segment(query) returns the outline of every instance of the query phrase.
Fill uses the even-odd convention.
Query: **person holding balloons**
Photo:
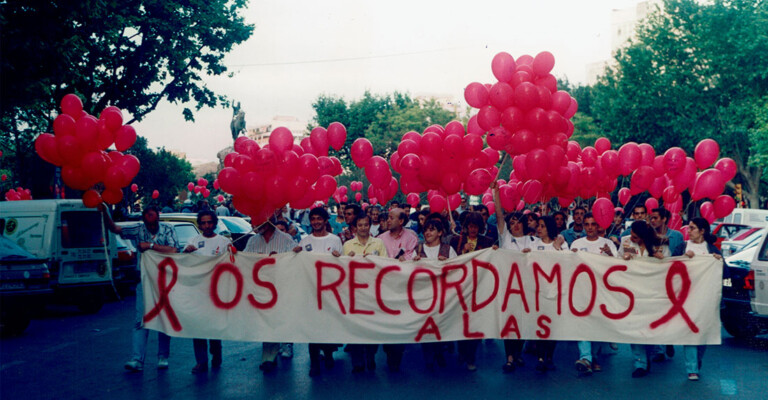
[[[704,256],[711,255],[720,261],[722,257],[720,250],[714,244],[716,237],[710,231],[710,225],[704,218],[698,217],[692,219],[688,226],[688,231],[689,239],[686,243],[685,252],[684,254],[690,258],[697,256]],[[701,345],[684,345],[683,349],[685,360],[686,371],[690,381],[698,381],[702,360],[706,347]]]

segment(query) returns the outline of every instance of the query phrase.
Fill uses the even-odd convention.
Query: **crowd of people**
[[[571,209],[553,210],[547,204],[521,212],[504,213],[500,203],[498,186],[492,185],[495,205],[494,215],[483,205],[469,206],[465,198],[457,210],[436,212],[391,201],[388,207],[368,206],[364,211],[359,204],[339,204],[335,215],[331,216],[326,206],[305,210],[280,210],[268,221],[253,227],[256,234],[248,240],[244,251],[268,255],[302,251],[340,256],[381,256],[405,261],[425,259],[446,260],[462,254],[489,248],[523,252],[550,251],[586,252],[629,260],[634,258],[709,255],[720,258],[709,224],[702,218],[692,218],[688,225],[689,240],[684,240],[681,233],[666,226],[671,214],[664,208],[649,210],[642,204],[632,208],[631,223],[627,229],[623,212],[617,210],[613,224],[606,229],[601,228],[585,205],[577,205]],[[177,252],[178,241],[170,228],[159,221],[159,210],[148,206],[142,213],[142,223],[120,227],[106,217],[108,229],[134,242],[139,251]],[[502,370],[507,374],[524,365],[522,355],[526,346],[537,356],[536,371],[543,374],[554,367],[553,356],[557,342],[545,340],[530,341],[503,339],[505,352]],[[227,249],[230,240],[214,233],[218,215],[223,215],[223,210],[202,209],[196,217],[202,234],[190,241],[184,251],[216,256]],[[446,365],[445,352],[457,347],[459,358],[469,372],[477,370],[476,356],[479,340],[467,340],[454,343],[421,343],[426,369]],[[582,377],[603,371],[598,356],[617,349],[617,344],[579,341],[575,367]],[[634,361],[633,379],[647,376],[652,362],[660,362],[675,355],[672,345],[641,345],[631,344]],[[143,307],[141,285],[138,284],[132,358],[124,365],[128,371],[142,371],[144,363],[148,331],[142,327]],[[212,355],[210,368],[218,368],[222,365],[221,342],[217,340],[194,339],[193,344],[196,363],[192,369],[195,374],[209,371],[208,352]],[[343,344],[309,343],[310,375],[314,377],[334,367],[334,354]],[[376,369],[375,357],[379,344],[348,344],[344,350],[350,354],[353,374]],[[279,357],[293,357],[293,345],[289,343],[263,343],[261,370],[266,374],[275,372]],[[698,381],[705,346],[682,346],[688,380]],[[389,371],[399,371],[405,348],[405,344],[382,345]],[[170,337],[159,332],[158,368],[167,368]]]

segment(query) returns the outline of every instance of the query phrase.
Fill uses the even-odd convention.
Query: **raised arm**
[[[492,190],[496,216],[497,222],[497,229],[500,238],[502,234],[505,225],[503,209],[501,205],[499,191],[498,182],[494,180],[491,184],[491,188]]]

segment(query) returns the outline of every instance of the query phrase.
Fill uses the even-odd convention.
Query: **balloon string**
[[[504,152],[502,155],[501,162],[500,160],[501,163],[498,170],[497,175],[494,180],[494,182],[498,180],[500,176],[505,162],[510,158],[508,155],[508,153]]]

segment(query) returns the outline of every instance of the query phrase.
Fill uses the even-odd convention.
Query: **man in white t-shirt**
[[[598,236],[599,227],[594,217],[591,213],[587,213],[584,217],[583,226],[586,236],[575,240],[570,247],[573,252],[577,252],[581,251],[596,254],[600,254],[612,257],[618,257],[618,252],[612,240]],[[595,342],[593,347],[593,343],[589,341],[578,341],[578,347],[580,354],[580,358],[575,364],[577,369],[582,376],[588,376],[595,372],[601,372],[602,370],[593,354],[597,354],[603,343]]]
[[[311,210],[309,216],[310,225],[312,229],[312,234],[305,237],[293,250],[297,253],[303,251],[307,251],[322,254],[331,254],[335,256],[340,256],[343,250],[341,239],[339,237],[328,232],[326,228],[329,217],[328,213],[323,207],[318,207]],[[325,362],[325,367],[330,370],[334,365],[333,353],[339,346],[335,344],[325,344],[309,343],[310,363],[310,370],[309,375],[312,377],[318,376],[321,372],[320,363],[321,357],[320,352],[323,351]]]
[[[216,212],[209,210],[203,210],[198,213],[197,218],[197,224],[202,233],[189,240],[188,244],[184,250],[185,253],[193,253],[208,256],[216,256],[226,252],[231,242],[229,238],[219,235],[214,232],[218,222],[218,218]],[[204,373],[208,371],[208,342],[210,342],[210,352],[212,356],[211,364],[211,368],[216,369],[220,367],[222,363],[222,352],[221,341],[213,339],[209,340],[193,338],[193,345],[196,363],[191,372],[194,374]]]

